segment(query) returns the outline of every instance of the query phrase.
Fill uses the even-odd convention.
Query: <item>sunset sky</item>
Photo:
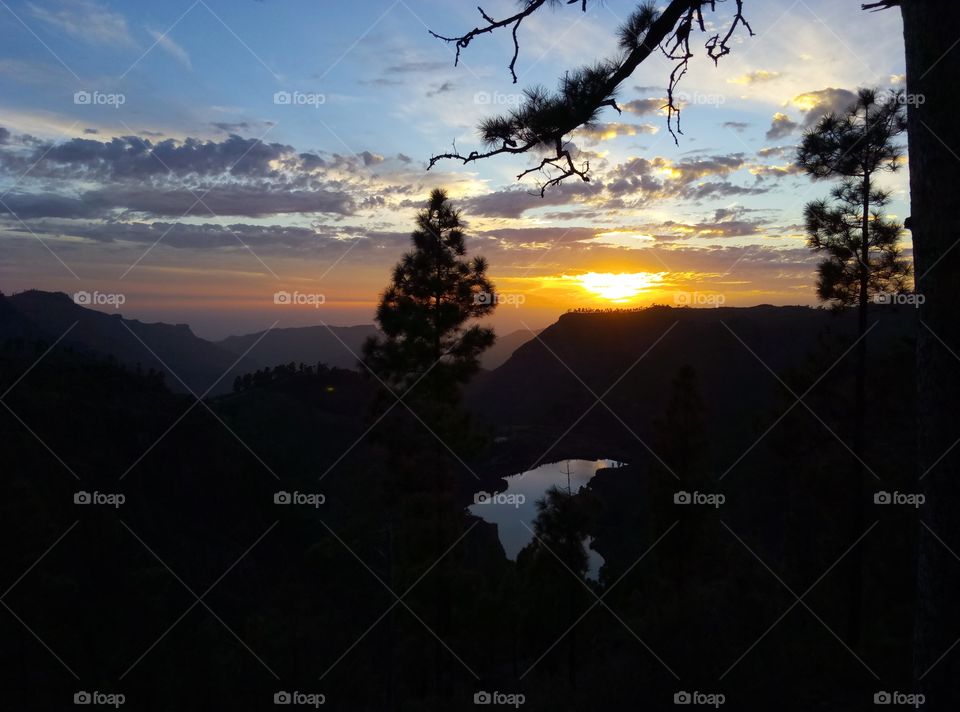
[[[393,263],[408,246],[413,217],[432,187],[446,187],[469,223],[468,250],[488,258],[492,278],[505,298],[493,322],[502,330],[546,326],[567,308],[678,303],[697,292],[701,305],[814,304],[814,257],[806,248],[801,223],[804,203],[827,193],[829,187],[798,174],[791,163],[798,138],[824,111],[845,108],[857,86],[892,88],[903,83],[902,36],[897,12],[862,13],[859,0],[746,1],[746,14],[757,36],[738,35],[731,54],[716,67],[703,57],[703,36],[682,87],[684,133],[675,146],[661,110],[671,64],[661,56],[646,62],[617,98],[625,113],[606,109],[597,128],[573,135],[582,160],[590,160],[592,182],[569,181],[540,198],[534,180],[515,181],[534,157],[504,157],[465,166],[447,161],[425,172],[431,153],[475,148],[478,119],[509,107],[524,86],[554,86],[565,70],[615,53],[617,28],[636,2],[608,0],[581,14],[578,4],[540,12],[521,26],[517,86],[506,68],[513,50],[509,31],[476,39],[455,68],[452,48],[427,33],[460,34],[481,22],[474,3],[445,0],[365,0],[349,3],[309,0],[1,0],[0,21],[0,287],[6,294],[30,288],[124,294],[123,316],[151,321],[188,322],[200,336],[214,338],[281,325],[369,323]],[[882,179],[896,194],[890,213],[907,216],[906,170]],[[277,291],[324,295],[322,306],[274,304]],[[482,8],[496,18],[516,11],[514,0],[488,0]],[[730,3],[721,3],[713,21],[727,22]]]

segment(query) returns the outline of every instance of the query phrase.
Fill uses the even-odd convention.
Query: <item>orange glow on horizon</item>
[[[590,272],[575,278],[582,288],[601,299],[615,303],[625,303],[636,297],[647,293],[663,281],[664,273],[639,272],[635,273],[600,273]]]

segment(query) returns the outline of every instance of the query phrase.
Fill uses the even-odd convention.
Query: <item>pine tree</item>
[[[432,192],[426,207],[416,218],[417,228],[412,234],[413,250],[405,254],[394,268],[392,281],[383,294],[375,316],[384,337],[370,337],[364,346],[364,363],[396,396],[403,396],[428,423],[437,420],[431,414],[458,404],[460,386],[478,371],[480,354],[495,343],[493,329],[474,324],[467,326],[467,321],[490,315],[496,307],[494,288],[486,275],[487,263],[483,258],[466,259],[465,234],[460,212],[452,207],[445,191],[437,189]]]
[[[903,149],[894,140],[907,129],[901,93],[897,93],[885,101],[880,101],[875,90],[861,89],[854,104],[841,114],[828,113],[805,135],[797,152],[797,164],[815,179],[842,179],[831,193],[832,201],[820,200],[806,205],[805,216],[809,244],[813,250],[828,252],[828,256],[819,266],[818,297],[839,307],[856,304],[858,317],[853,428],[854,475],[849,486],[850,521],[854,536],[860,536],[864,523],[862,494],[865,475],[867,348],[868,315],[870,294],[891,289],[902,290],[910,273],[909,264],[899,256],[898,239],[903,226],[884,216],[883,209],[891,199],[889,193],[873,186],[877,174],[898,170]],[[852,573],[849,584],[848,641],[853,648],[858,644],[861,615],[861,553],[857,549],[851,556]]]

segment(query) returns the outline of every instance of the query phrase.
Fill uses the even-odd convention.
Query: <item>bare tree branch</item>
[[[716,10],[717,3],[726,0],[673,0],[658,14],[651,3],[641,4],[620,31],[620,46],[626,53],[620,57],[569,73],[562,80],[559,94],[551,96],[540,88],[527,89],[524,105],[504,116],[487,119],[480,126],[481,137],[490,149],[462,154],[458,150],[431,156],[427,170],[441,160],[458,160],[465,164],[503,154],[521,154],[536,150],[546,150],[549,154],[536,167],[520,172],[518,180],[532,173],[543,173],[546,179],[539,187],[542,196],[547,188],[573,176],[588,182],[589,163],[577,168],[570,153],[568,135],[580,127],[592,125],[602,108],[611,107],[620,112],[615,100],[617,90],[651,54],[658,50],[675,63],[668,82],[666,104],[668,129],[676,142],[680,127],[680,108],[675,98],[675,91],[694,55],[690,43],[694,28],[706,33],[703,9]],[[461,51],[477,36],[511,25],[515,49],[509,68],[516,83],[515,65],[519,50],[517,31],[522,21],[551,0],[530,0],[521,11],[508,18],[495,20],[480,9],[481,15],[488,24],[458,37],[433,36],[457,44],[457,62]],[[753,30],[743,15],[743,0],[732,0],[736,6],[733,19],[725,33],[712,35],[705,43],[707,54],[715,63],[731,52],[729,44],[736,30],[742,27],[752,36]],[[559,177],[547,174],[549,168],[560,169]],[[578,2],[586,10],[586,0],[567,0],[567,4]]]
[[[456,45],[455,67],[459,64],[461,51],[467,47],[473,39],[481,35],[512,25],[512,34],[514,45],[514,52],[510,63],[508,67],[513,79],[513,83],[517,83],[518,79],[515,70],[520,48],[517,33],[522,22],[549,0],[531,0],[524,9],[514,15],[499,21],[487,14],[481,7],[476,8],[487,25],[481,27],[477,27],[463,35],[454,37],[443,36],[428,30],[433,37]],[[583,10],[586,11],[586,0],[583,0]],[[578,0],[569,0],[569,5]]]

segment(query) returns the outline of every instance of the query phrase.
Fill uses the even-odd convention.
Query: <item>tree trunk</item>
[[[866,334],[868,323],[870,264],[869,220],[871,177],[869,172],[865,172],[863,178],[863,195],[860,256],[858,307],[858,341],[856,350],[855,403],[853,450],[855,457],[853,481],[850,485],[849,514],[854,539],[861,536],[866,526],[863,503],[864,483],[866,477],[865,458],[866,428],[867,360],[868,356]],[[853,650],[859,647],[862,621],[863,579],[864,564],[862,547],[856,546],[849,556],[849,570],[847,624],[847,643]],[[869,121],[869,114],[865,111],[865,121]]]
[[[914,656],[916,677],[927,695],[926,710],[960,710],[960,646],[947,652],[960,636],[960,564],[937,537],[956,551],[960,548],[960,517],[956,514],[960,498],[960,447],[949,451],[960,434],[957,406],[960,401],[960,365],[949,349],[960,353],[960,323],[956,311],[957,284],[960,279],[960,247],[954,247],[960,235],[956,226],[956,176],[960,168],[960,137],[957,132],[960,98],[955,85],[960,74],[960,3],[946,0],[905,0],[902,4],[906,58],[908,95],[925,97],[923,105],[908,104],[908,122],[911,205],[910,227],[913,235],[917,292],[924,295],[917,345],[919,486],[927,498],[920,515],[927,526],[920,529],[918,560],[918,597]]]

